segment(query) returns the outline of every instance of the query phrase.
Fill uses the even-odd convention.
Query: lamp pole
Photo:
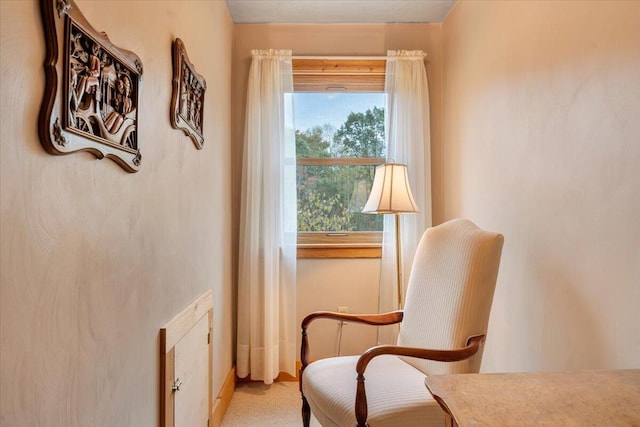
[[[403,287],[402,278],[403,277],[402,270],[402,265],[401,258],[402,260],[401,247],[400,220],[400,216],[399,212],[394,214],[395,218],[396,252],[396,260],[397,282],[398,309],[403,309],[402,292]]]

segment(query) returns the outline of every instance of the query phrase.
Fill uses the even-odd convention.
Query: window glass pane
[[[298,232],[331,232],[382,231],[382,216],[362,213],[361,210],[366,202],[373,181],[375,165],[359,163],[360,158],[384,158],[386,154],[384,126],[384,107],[387,94],[381,93],[294,93],[294,122],[296,130],[296,156],[299,160],[297,170]],[[326,164],[334,159],[341,164]]]
[[[375,166],[349,165],[319,165],[305,166],[299,165],[297,169],[298,223],[298,232],[340,232],[363,231],[382,231],[382,216],[378,215],[361,213],[370,191],[375,171]]]
[[[297,157],[385,157],[384,128],[384,107],[386,100],[386,93],[294,93],[294,119],[296,130],[296,141]]]

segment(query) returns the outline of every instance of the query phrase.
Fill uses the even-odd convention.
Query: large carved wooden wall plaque
[[[188,136],[192,139],[197,149],[202,149],[204,144],[203,132],[204,102],[204,98],[206,87],[206,82],[204,78],[196,72],[194,67],[188,57],[184,44],[181,39],[177,38],[173,43],[172,55],[173,63],[173,86],[170,113],[172,127],[180,129]]]
[[[138,172],[141,162],[138,135],[138,104],[143,67],[140,58],[132,52],[114,46],[106,34],[96,31],[84,17],[73,0],[40,0],[47,49],[44,66],[46,78],[46,85],[38,125],[41,143],[49,154],[60,155],[80,151],[89,151],[100,159],[106,157],[115,161],[128,172]]]

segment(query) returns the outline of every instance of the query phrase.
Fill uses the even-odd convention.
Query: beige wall
[[[441,27],[437,24],[365,24],[353,25],[333,24],[321,25],[299,24],[295,25],[279,24],[263,25],[234,25],[233,71],[234,76],[233,89],[233,121],[234,143],[233,147],[234,187],[234,211],[238,212],[244,129],[244,112],[246,100],[246,84],[249,70],[251,49],[292,49],[294,55],[385,55],[388,49],[423,49],[428,55],[426,63],[430,90],[432,133],[432,159],[440,159],[441,85],[442,80]],[[305,260],[298,262],[298,316],[299,320],[312,310],[334,310],[339,306],[348,306],[351,312],[378,312],[378,282],[379,260]],[[347,325],[343,331],[342,353],[358,353],[376,342],[376,328]],[[337,327],[334,321],[328,323],[312,326],[317,332],[311,331],[312,337],[317,337],[318,343],[312,342],[312,357],[334,355]],[[433,163],[433,185],[435,201],[441,198],[441,185],[439,164]],[[238,222],[234,226],[234,236],[237,236]],[[323,353],[320,348],[328,348]],[[439,215],[435,209],[435,218]]]
[[[143,156],[141,171],[130,175],[110,160],[99,160],[87,153],[59,156],[46,155],[37,138],[37,117],[44,89],[44,38],[37,1],[1,1],[1,132],[0,155],[1,167],[0,218],[1,234],[1,358],[0,423],[4,426],[158,426],[159,328],[209,288],[214,293],[214,397],[232,366],[232,309],[230,208],[230,99],[232,24],[223,2],[181,1],[146,2],[82,1],[77,4],[96,29],[107,32],[115,44],[133,51],[143,59],[144,71],[140,104],[139,139]],[[207,81],[204,127],[206,146],[199,152],[185,135],[169,126],[172,71],[171,42],[176,37],[184,39],[191,61]]]
[[[640,1],[522,1],[518,2],[460,1],[443,24],[444,56],[444,90],[442,170],[444,218],[467,217],[484,227],[504,233],[505,243],[483,366],[485,371],[586,369],[640,367],[640,30]]]

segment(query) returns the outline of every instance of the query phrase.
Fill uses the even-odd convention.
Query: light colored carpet
[[[268,386],[263,383],[252,382],[250,383],[238,383],[228,408],[223,418],[221,427],[244,427],[253,426],[276,427],[302,427],[301,410],[301,398],[297,382],[276,382]],[[311,427],[321,427],[312,414]]]

